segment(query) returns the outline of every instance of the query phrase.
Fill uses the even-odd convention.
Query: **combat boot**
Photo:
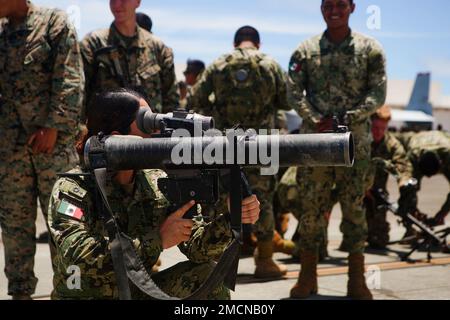
[[[159,258],[156,263],[152,268],[152,273],[154,274],[159,272],[159,268],[161,267],[162,263],[161,258]]]
[[[372,294],[368,288],[366,283],[365,274],[364,254],[351,254],[349,257],[349,269],[348,276],[349,274],[348,288],[348,292],[347,296],[352,299],[357,300],[373,300]]]
[[[290,297],[294,299],[305,299],[309,297],[318,293],[318,289],[317,270],[318,257],[317,253],[311,251],[307,251],[301,250],[300,254],[301,262],[301,269],[298,281],[295,286],[291,290]]]
[[[281,264],[278,264],[273,261],[273,245],[272,241],[268,241],[262,242],[263,241],[257,243],[257,249],[255,252],[255,263],[256,267],[255,272],[255,277],[261,279],[274,278],[278,278],[282,277],[287,274],[287,267]]]
[[[283,253],[288,255],[292,255],[294,251],[295,245],[293,241],[283,239],[280,234],[276,231],[274,231],[273,244],[273,251],[276,252]]]

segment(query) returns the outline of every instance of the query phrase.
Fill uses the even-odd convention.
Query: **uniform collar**
[[[125,36],[121,35],[114,23],[112,23],[110,29],[111,30],[110,35],[111,38],[113,43],[124,48],[127,48],[127,44],[125,40]],[[131,45],[132,48],[145,48],[145,43],[144,38],[143,29],[138,26],[137,27],[136,34],[132,37],[129,38],[133,38]]]
[[[259,49],[255,46],[251,46],[242,48],[238,47],[234,49],[236,50],[241,51],[253,50],[252,51],[254,50],[256,51]]]
[[[354,33],[351,28],[349,34],[345,40],[338,44],[336,44],[330,41],[327,36],[327,31],[324,32],[322,36],[320,41],[320,45],[322,49],[330,49],[328,50],[336,49],[340,49],[345,48],[350,46],[353,41],[354,35]]]

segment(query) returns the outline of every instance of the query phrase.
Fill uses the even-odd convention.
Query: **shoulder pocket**
[[[142,66],[137,69],[137,73],[144,79],[148,79],[160,73],[161,69],[161,68],[158,64],[149,62],[149,63],[146,64]]]
[[[34,46],[29,51],[25,57],[24,62],[25,65],[29,65],[35,63],[43,63],[47,61],[51,50],[51,48],[47,41],[43,39],[40,41]]]
[[[87,203],[86,200],[88,192],[77,184],[66,180],[61,183],[59,187],[59,200],[65,200],[71,204],[79,207],[86,211],[87,207]]]

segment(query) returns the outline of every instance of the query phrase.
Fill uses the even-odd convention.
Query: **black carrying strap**
[[[111,253],[119,294],[120,300],[131,300],[131,294],[126,270],[123,257],[123,253],[119,230],[117,223],[113,215],[107,199],[105,187],[106,185],[106,169],[96,169],[94,172],[97,189],[102,200],[101,203],[96,202],[100,209],[100,213],[105,225],[110,241]]]
[[[171,297],[162,291],[154,282],[144,266],[138,255],[131,239],[121,232],[108,201],[106,190],[107,170],[104,168],[94,170],[95,180],[97,188],[101,195],[103,209],[101,213],[107,229],[110,238],[112,257],[115,272],[119,291],[119,296],[121,300],[131,300],[131,296],[128,279],[144,293],[156,300],[181,300],[178,298]],[[222,282],[228,284],[228,288],[234,290],[236,279],[237,268],[239,260],[240,250],[240,231],[233,230],[233,240],[226,250],[205,282],[195,293],[182,300],[198,300],[207,299],[207,296]]]

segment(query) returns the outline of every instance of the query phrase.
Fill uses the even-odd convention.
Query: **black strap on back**
[[[107,176],[107,170],[104,168],[94,170],[95,181],[102,203],[99,208],[109,236],[110,237],[112,258],[119,291],[119,296],[121,300],[131,300],[131,294],[128,279],[138,288],[144,293],[156,300],[181,300],[178,298],[171,297],[162,291],[154,282],[141,261],[131,239],[121,232],[108,201],[106,190]],[[232,196],[231,204],[234,211],[238,210],[238,217],[234,217],[232,209],[233,240],[224,253],[214,269],[208,277],[204,284],[193,294],[182,300],[198,300],[207,299],[208,295],[223,282],[229,289],[234,290],[236,281],[236,277],[239,260],[240,251],[241,225],[241,201],[236,200],[241,196]],[[241,174],[239,170],[238,180],[240,185]]]

